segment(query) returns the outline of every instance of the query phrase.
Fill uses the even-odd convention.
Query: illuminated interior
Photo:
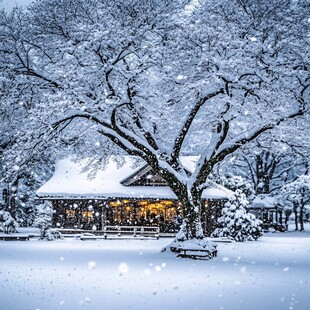
[[[178,200],[160,199],[136,199],[116,198],[114,199],[104,199],[98,200],[94,199],[86,200],[58,200],[53,201],[53,205],[56,211],[53,217],[53,225],[64,228],[68,228],[91,229],[95,226],[97,230],[101,230],[105,226],[110,225],[133,226],[159,226],[160,232],[167,233],[174,233],[178,231],[182,222],[183,213],[181,204]],[[206,235],[210,235],[217,225],[217,218],[221,215],[221,211],[225,202],[217,200],[213,201],[205,201],[202,211],[202,223]]]
[[[92,211],[88,211],[84,210],[84,211],[77,212],[80,213],[82,223],[83,222],[89,222],[93,220],[94,218],[94,212]],[[75,219],[77,215],[76,211],[71,209],[66,209],[65,211],[67,220],[68,219]]]
[[[82,211],[82,217],[85,218],[89,218],[87,219],[92,218],[93,218],[93,212],[91,211]]]
[[[114,224],[131,225],[152,225],[156,226],[158,225],[165,224],[168,222],[173,222],[180,213],[179,206],[177,202],[169,200],[149,200],[151,201],[143,200],[138,201],[120,200],[110,201],[109,204],[112,208],[112,215]]]
[[[75,211],[70,209],[66,209],[66,217],[69,218],[74,218],[75,216]]]

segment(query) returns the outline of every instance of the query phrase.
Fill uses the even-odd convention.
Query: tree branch
[[[208,100],[220,94],[224,94],[225,92],[224,88],[222,88],[217,91],[211,93],[197,101],[196,103],[190,112],[187,118],[173,144],[172,157],[175,160],[179,157],[182,146],[186,136],[190,128],[192,123],[200,109]]]
[[[237,140],[233,141],[229,143],[222,144],[216,155],[208,160],[204,158],[201,164],[196,173],[196,179],[193,186],[199,187],[201,185],[205,182],[206,178],[216,163],[223,161],[225,157],[234,152],[238,149],[245,144],[254,140],[263,133],[270,130],[274,128],[284,121],[298,117],[304,114],[303,109],[284,117],[282,117],[275,121],[253,130],[243,137]]]

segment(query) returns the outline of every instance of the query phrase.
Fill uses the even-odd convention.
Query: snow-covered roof
[[[269,195],[265,194],[261,194],[257,196],[256,196],[249,207],[250,208],[274,208],[278,205],[276,197],[273,197]]]
[[[170,188],[166,186],[125,186],[121,184],[123,180],[146,165],[141,163],[137,168],[136,159],[130,156],[125,156],[123,165],[119,166],[116,161],[110,158],[103,169],[98,170],[94,178],[89,178],[88,173],[83,170],[87,161],[75,162],[69,159],[60,160],[56,163],[55,172],[51,179],[40,188],[36,193],[39,198],[48,198],[52,199],[63,198],[75,199],[106,198],[148,198],[175,199],[177,198]],[[232,196],[233,192],[221,186],[214,183],[210,183],[210,187],[204,190],[203,194],[203,198],[212,199],[224,199]],[[193,156],[182,157],[183,164],[189,171],[193,171],[198,158]]]

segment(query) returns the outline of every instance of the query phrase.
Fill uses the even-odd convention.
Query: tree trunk
[[[295,217],[295,231],[298,231],[298,215],[297,206],[294,202],[294,206],[293,210]]]
[[[286,210],[285,213],[285,223],[286,231],[288,231],[288,224],[289,218],[292,212],[291,210]]]
[[[180,231],[177,235],[177,240],[182,241],[192,239],[203,239],[204,236],[201,221],[201,213],[202,207],[201,194],[195,193],[196,194],[190,193],[185,197],[182,197],[180,200],[182,204],[184,217],[183,222],[181,226]]]
[[[300,207],[300,231],[304,231],[304,227],[303,216],[304,211],[304,207],[303,203]]]
[[[301,189],[301,193],[300,210],[300,231],[304,231],[304,223],[303,221],[304,211],[305,201],[304,203],[305,192],[304,188]]]

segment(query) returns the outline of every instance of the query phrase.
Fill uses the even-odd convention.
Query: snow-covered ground
[[[172,239],[149,240],[100,240],[96,241],[64,240],[51,242],[35,240],[27,241],[0,241],[0,309],[10,310],[87,309],[249,309],[310,309],[310,232],[268,233],[256,242],[234,243],[218,243],[219,256],[209,261],[197,261],[186,259],[177,259],[170,253],[160,253],[160,249]]]

